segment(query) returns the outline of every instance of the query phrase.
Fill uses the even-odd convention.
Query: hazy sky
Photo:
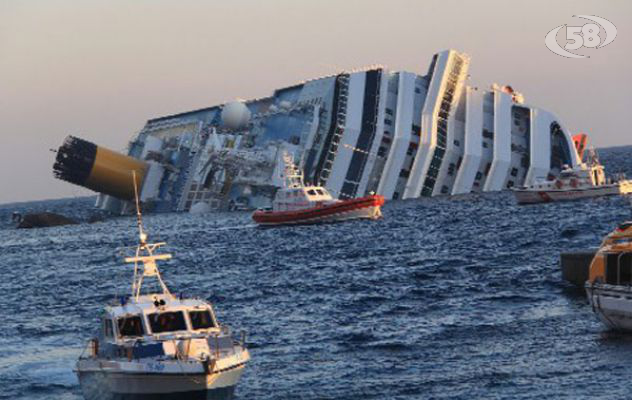
[[[114,1],[0,0],[0,203],[89,194],[86,190],[52,178],[53,153],[48,150],[59,146],[66,135],[73,134],[120,151],[149,118],[212,105],[228,100],[266,96],[275,88],[322,75],[372,64],[383,64],[392,69],[426,73],[432,54],[450,47],[471,54],[471,84],[486,88],[492,83],[509,84],[524,93],[527,102],[548,109],[557,115],[572,132],[587,131],[596,146],[632,144],[632,55],[632,1],[447,1],[373,1],[227,0],[223,1],[179,0]],[[603,49],[579,52],[592,55],[590,59],[568,59],[553,54],[544,46],[545,33],[562,24],[581,25],[589,21],[571,17],[578,14],[597,15],[610,20],[619,30],[615,41]]]

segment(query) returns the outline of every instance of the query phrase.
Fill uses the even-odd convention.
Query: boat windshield
[[[150,323],[151,329],[153,333],[158,333],[180,331],[187,330],[183,312],[178,311],[176,312],[168,312],[149,314],[148,317]]]
[[[118,324],[118,328],[120,336],[126,337],[144,336],[144,331],[140,316],[135,315],[119,318],[117,319]]]
[[[111,319],[105,319],[104,322],[104,336],[107,338],[111,338],[114,336],[113,331],[113,324]]]
[[[202,311],[190,311],[189,315],[193,329],[195,330],[206,329],[215,327],[215,325],[209,310],[204,310]]]

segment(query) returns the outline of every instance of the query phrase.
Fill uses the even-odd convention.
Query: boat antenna
[[[132,170],[133,184],[134,188],[135,200],[136,211],[137,217],[137,221],[139,232],[139,238],[142,246],[146,244],[147,236],[144,232],[143,228],[142,219],[138,189],[136,170]]]

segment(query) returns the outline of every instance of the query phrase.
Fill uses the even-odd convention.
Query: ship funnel
[[[72,136],[68,136],[58,150],[55,162],[53,166],[53,173],[56,178],[102,193],[124,200],[131,200],[135,198],[133,181],[131,178],[134,170],[138,180],[142,183],[148,168],[146,163],[136,159],[96,145],[88,141]]]

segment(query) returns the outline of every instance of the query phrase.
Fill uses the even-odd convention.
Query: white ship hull
[[[627,194],[632,193],[632,181],[625,181],[615,184],[588,187],[584,188],[551,190],[521,189],[512,189],[518,204],[529,204],[549,202],[575,200],[587,198]]]
[[[593,310],[598,317],[605,325],[614,330],[632,332],[632,288],[627,286],[600,284],[596,284],[591,287],[588,283],[586,289],[588,300]]]
[[[232,399],[236,385],[244,371],[245,364],[241,363],[226,369],[206,374],[202,368],[192,368],[186,364],[179,368],[167,368],[161,371],[146,372],[123,365],[132,363],[101,362],[94,360],[86,360],[78,364],[78,377],[85,400],[150,400],[192,399],[217,400]],[[147,364],[149,369],[162,368],[158,362]]]

